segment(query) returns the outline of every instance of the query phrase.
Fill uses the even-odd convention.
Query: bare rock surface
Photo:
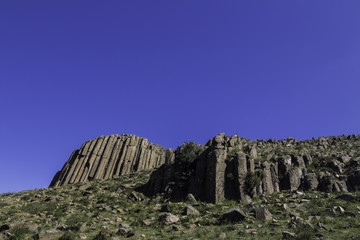
[[[167,161],[171,161],[173,157],[173,150],[169,149],[167,150],[157,144],[149,143],[147,139],[131,135],[118,135],[102,136],[93,140],[88,141],[83,144],[79,150],[75,150],[63,167],[54,177],[49,187],[55,187],[68,184],[80,182],[85,182],[97,179],[107,179],[143,170],[153,169],[159,167]]]

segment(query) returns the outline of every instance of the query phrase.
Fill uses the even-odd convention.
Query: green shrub
[[[52,212],[52,215],[56,218],[54,219],[59,219],[65,216],[66,215],[64,213],[68,210],[69,206],[69,204],[67,203],[61,203],[63,204],[58,204],[57,208]]]
[[[252,196],[254,195],[253,189],[260,183],[264,176],[264,174],[263,170],[258,169],[253,172],[248,172],[246,176],[245,183],[249,194]]]
[[[80,213],[78,213],[71,215],[68,219],[67,217],[65,224],[73,227],[79,226],[83,223],[85,223],[89,221],[89,218],[87,216]]]
[[[259,156],[255,158],[254,161],[256,163],[258,163],[266,161],[266,158],[262,156]]]
[[[227,153],[227,156],[225,161],[227,162],[230,161],[235,157],[236,153],[237,152],[242,151],[238,148],[236,147],[234,148]]]
[[[194,173],[194,168],[195,170],[194,164],[196,164],[195,160],[196,160],[202,148],[198,145],[192,142],[185,143],[176,150],[175,169],[173,182],[176,183],[173,187],[173,198],[183,198],[186,193],[189,179]]]
[[[66,232],[57,240],[73,240],[78,239],[78,235],[72,232]]]
[[[55,211],[57,207],[56,208],[56,203],[52,202],[53,203],[46,203],[32,202],[34,203],[30,203],[22,207],[22,211],[27,212],[31,214],[37,214],[45,211],[50,212]]]
[[[13,235],[10,238],[10,240],[20,240],[25,239],[25,236],[30,233],[31,233],[29,229],[27,227],[23,226],[18,226],[14,228],[9,232]]]
[[[100,232],[95,236],[94,237],[92,240],[106,240],[109,238],[107,237],[103,234]]]
[[[185,143],[181,146],[179,148],[177,152],[177,161],[181,162],[182,163],[191,163],[196,159],[201,148],[196,144],[194,142],[190,141],[190,142]]]
[[[296,238],[294,239],[299,240],[315,240],[316,238],[314,233],[312,229],[307,228],[304,226],[300,227],[296,232]]]

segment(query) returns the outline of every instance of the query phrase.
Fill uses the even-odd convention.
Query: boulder
[[[222,215],[220,221],[223,223],[228,223],[226,222],[235,223],[239,223],[245,220],[246,216],[244,212],[238,208],[231,208]]]
[[[191,203],[197,203],[197,201],[194,196],[193,194],[189,193],[186,198],[187,201]]]
[[[335,186],[336,192],[348,192],[348,190],[347,185],[345,180],[338,180],[335,182],[336,188]]]
[[[117,234],[121,235],[122,236],[130,237],[134,235],[134,233],[130,230],[132,229],[120,227],[118,230]]]
[[[296,238],[296,234],[291,232],[285,231],[283,231],[282,234],[283,238],[282,236],[282,239],[295,239]]]
[[[272,220],[272,215],[269,210],[265,207],[259,207],[255,209],[255,212],[256,220],[264,221],[267,220]]]
[[[225,148],[224,143],[225,145],[225,133],[219,133],[218,135],[214,137],[215,148]]]
[[[189,215],[187,216],[192,215],[200,215],[199,211],[192,206],[191,205],[187,205],[184,210],[184,215]]]
[[[64,233],[56,229],[50,229],[48,230],[47,230],[43,232],[39,233],[39,239],[56,239],[62,236],[63,234]]]
[[[180,221],[179,217],[177,217],[177,216],[170,213],[163,213],[159,215],[159,220],[162,222],[166,224],[173,224],[179,221]]]
[[[321,191],[328,192],[339,192],[343,191],[347,192],[347,189],[345,181],[340,181],[336,179],[333,175],[327,175],[329,176],[325,176],[320,179],[319,188]]]
[[[141,222],[146,226],[152,225],[151,224],[155,221],[151,219],[150,219],[146,219]]]
[[[309,173],[305,174],[303,181],[304,189],[309,190],[313,190],[317,189],[318,185],[319,185],[319,181],[318,181],[315,173]]]
[[[221,234],[220,232],[219,239],[226,239],[227,238],[226,233],[222,232]]]
[[[251,148],[250,153],[250,157],[254,159],[258,157],[258,153],[257,152],[256,147],[254,144]]]
[[[302,173],[301,169],[299,167],[295,167],[295,168],[290,170],[288,174],[289,182],[289,187],[291,191],[296,190],[298,189],[301,183]]]

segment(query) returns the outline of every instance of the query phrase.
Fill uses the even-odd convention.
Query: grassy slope
[[[2,232],[10,232],[14,239],[27,239],[37,234],[44,239],[59,239],[59,236],[64,235],[63,239],[108,239],[110,235],[123,239],[128,237],[118,232],[122,224],[129,224],[129,232],[134,233],[133,239],[217,239],[224,232],[227,239],[281,239],[283,231],[295,232],[300,240],[322,235],[331,239],[360,239],[360,193],[350,193],[359,200],[350,202],[335,198],[342,193],[332,194],[317,192],[307,192],[303,195],[289,192],[276,193],[270,196],[256,197],[251,204],[228,201],[216,205],[200,202],[193,206],[200,211],[200,216],[186,216],[182,214],[185,206],[189,204],[185,202],[168,202],[160,196],[152,200],[137,192],[138,199],[131,194],[137,186],[147,181],[150,172],[143,172],[135,175],[124,176],[120,179],[70,185],[51,189],[47,188],[0,195],[0,227],[5,224],[10,225],[11,229]],[[240,207],[249,217],[241,224],[219,224],[220,216],[230,207]],[[169,204],[170,212],[180,217],[180,222],[171,225],[167,225],[158,220],[161,206]],[[254,209],[261,205],[268,208],[276,221],[261,221],[255,220]],[[53,235],[44,233],[50,229],[57,229],[58,233]],[[153,223],[147,226],[142,222],[147,219],[152,219]],[[337,206],[342,206],[346,213],[341,213]],[[285,202],[290,210],[283,209]]]

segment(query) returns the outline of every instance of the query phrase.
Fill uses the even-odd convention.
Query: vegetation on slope
[[[360,193],[334,193],[286,191],[268,196],[255,197],[251,203],[247,203],[232,201],[225,201],[216,205],[203,202],[171,202],[161,195],[151,198],[146,197],[134,189],[148,180],[150,172],[145,171],[137,174],[123,176],[117,179],[70,185],[54,188],[47,188],[0,195],[0,239],[60,239],[64,240],[81,239],[166,239],[277,239],[285,238],[302,239],[359,239],[360,233]],[[224,213],[237,206],[246,215],[241,222],[234,222],[231,218],[226,221],[222,221]],[[263,216],[259,210],[261,206],[266,208],[270,214]],[[193,211],[185,211],[189,204],[199,212]]]

